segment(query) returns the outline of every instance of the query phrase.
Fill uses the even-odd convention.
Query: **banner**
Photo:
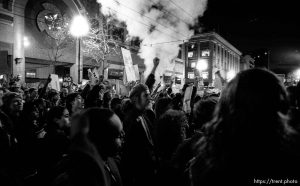
[[[139,71],[137,63],[136,65],[133,65],[135,73],[136,79],[136,80],[140,80],[140,76]]]
[[[58,75],[56,74],[51,74],[51,79],[52,79],[50,84],[51,88],[56,90],[59,91],[60,91],[60,87]]]
[[[190,101],[191,103],[191,98],[192,94],[193,86],[190,86],[186,88],[183,101],[183,109],[186,113],[190,113],[191,112]]]
[[[118,69],[108,69],[108,79],[115,79],[122,80],[123,78],[123,74],[124,76],[123,71],[124,70]]]
[[[68,76],[65,76],[63,79],[62,87],[65,88],[70,88],[72,84],[73,80],[72,81],[72,77]]]
[[[136,81],[137,79],[135,74],[135,70],[133,64],[131,54],[129,50],[122,48],[121,48],[124,64],[127,77],[127,81],[129,82],[132,81]]]
[[[98,83],[99,79],[99,75],[96,71],[95,68],[92,72],[91,69],[88,69],[88,76],[91,83],[91,85],[96,85]]]

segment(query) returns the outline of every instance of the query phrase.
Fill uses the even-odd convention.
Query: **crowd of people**
[[[126,98],[113,93],[101,80],[95,85],[87,84],[82,91],[70,92],[65,87],[61,92],[46,88],[51,81],[50,77],[43,89],[32,88],[24,90],[15,86],[0,89],[0,185],[18,186],[37,185],[74,186],[80,185],[99,186],[145,186],[168,185],[193,186],[230,184],[245,185],[255,184],[255,180],[274,179],[288,179],[292,182],[299,183],[299,142],[300,120],[299,116],[300,94],[300,86],[286,88],[272,72],[262,69],[252,69],[241,72],[226,84],[220,95],[214,94],[199,96],[195,86],[190,100],[191,113],[185,112],[183,108],[185,91],[189,85],[185,85],[180,93],[173,94],[171,87],[158,92],[154,87],[155,80],[154,71],[150,74],[145,83],[136,84]],[[159,59],[155,59],[155,67]]]

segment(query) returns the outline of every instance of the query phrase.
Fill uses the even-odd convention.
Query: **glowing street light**
[[[24,47],[27,47],[31,44],[30,43],[27,37],[25,36],[24,35],[23,41]]]
[[[82,66],[80,62],[81,44],[81,37],[87,35],[90,29],[89,24],[87,19],[81,15],[78,15],[73,18],[70,28],[70,33],[77,38],[78,42],[78,84],[81,83],[81,76]]]
[[[78,15],[74,17],[71,24],[70,31],[73,36],[77,37],[81,37],[88,34],[89,30],[89,24],[87,19],[81,15]]]
[[[228,81],[229,81],[234,78],[236,74],[235,71],[231,70],[227,73],[227,77]]]
[[[299,80],[300,78],[300,69],[299,69],[295,71],[295,75],[297,80]]]
[[[202,59],[200,59],[197,64],[196,67],[200,72],[206,70],[208,68],[208,64],[206,60]]]

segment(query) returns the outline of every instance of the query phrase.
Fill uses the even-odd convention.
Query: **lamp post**
[[[203,83],[202,71],[206,70],[208,68],[208,64],[206,60],[204,59],[199,59],[197,63],[196,68],[199,72],[200,80],[202,80]]]
[[[81,64],[81,37],[87,35],[89,31],[89,24],[86,18],[81,15],[78,15],[73,18],[70,29],[70,33],[77,38],[78,46],[78,65],[78,84],[81,83],[81,78],[82,80],[81,73],[83,64]]]

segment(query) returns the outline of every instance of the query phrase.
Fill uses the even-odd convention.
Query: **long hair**
[[[255,172],[259,171],[272,170],[276,165],[276,160],[282,160],[282,155],[285,154],[285,149],[290,142],[293,131],[287,124],[287,116],[289,105],[287,94],[280,80],[272,73],[266,70],[260,69],[251,69],[240,73],[231,81],[227,85],[223,91],[219,102],[216,108],[213,120],[205,126],[204,134],[205,136],[201,141],[199,147],[198,163],[199,163],[208,170],[200,172],[196,177],[201,178],[207,177],[206,173],[210,170],[217,169],[217,171],[223,170],[239,170],[247,175],[250,171]],[[266,166],[274,163],[270,168]]]
[[[100,85],[95,85],[87,96],[87,98],[85,104],[85,108],[96,107],[100,107],[101,105],[100,97],[99,93],[103,88],[104,90],[104,86]]]
[[[94,108],[89,108],[83,112],[78,116],[79,118],[78,123],[74,124],[72,131],[72,136],[81,135],[85,136],[93,143],[97,146],[100,143],[104,143],[102,142],[109,139],[107,138],[111,135],[110,132],[112,130],[109,130],[111,126],[110,123],[110,119],[114,114],[114,112],[108,109]]]
[[[185,115],[183,111],[173,110],[171,109],[162,114],[158,121],[156,134],[157,142],[157,146],[160,156],[164,158],[165,159],[170,159],[181,142],[182,143],[184,139],[185,141],[186,135],[186,130],[188,125],[186,116]]]

